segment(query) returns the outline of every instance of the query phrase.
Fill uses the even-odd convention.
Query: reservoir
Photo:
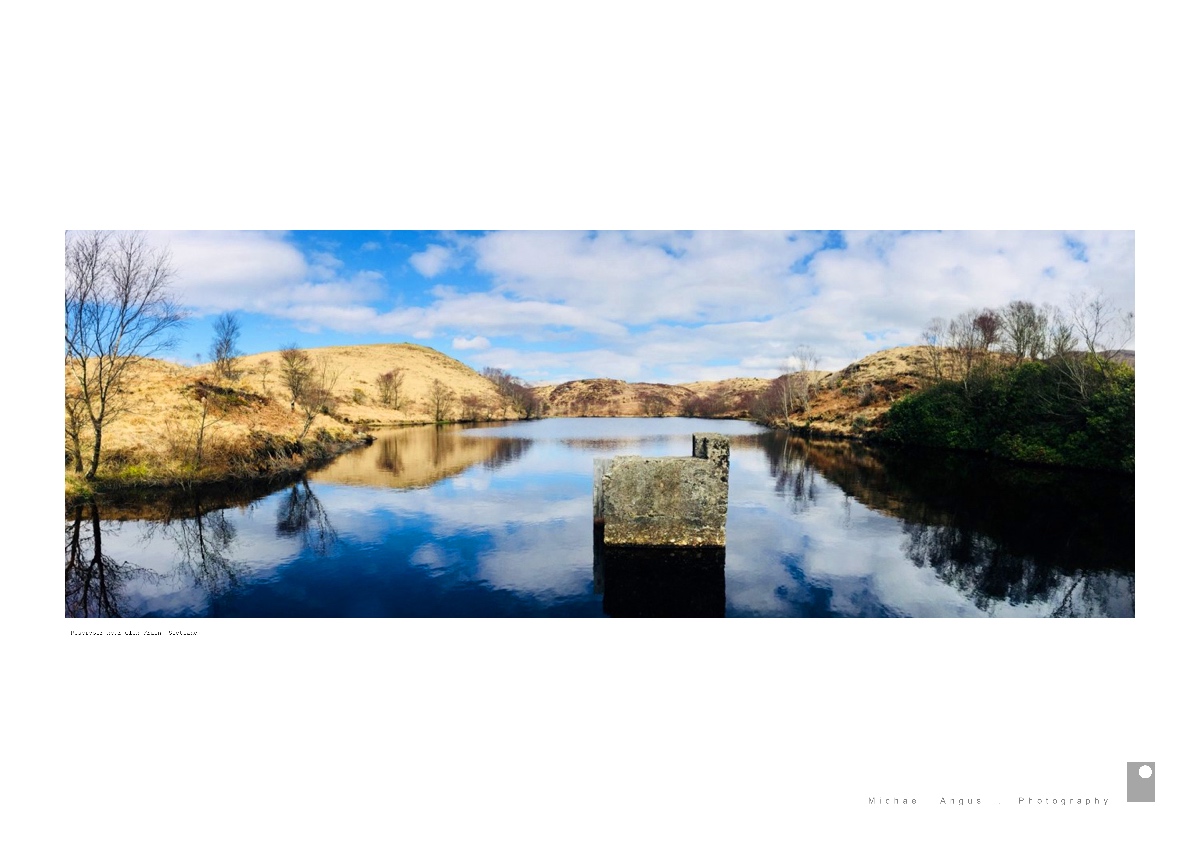
[[[948,453],[884,450],[850,442],[814,442],[745,422],[673,418],[616,419],[561,418],[499,425],[414,427],[378,432],[376,442],[286,485],[197,496],[182,493],[141,505],[84,505],[67,509],[65,527],[67,617],[561,617],[626,616],[917,617],[1129,617],[1134,615],[1134,489],[1132,477],[1030,468]],[[595,545],[592,518],[592,460],[616,455],[687,456],[692,432],[726,433],[731,443],[726,547],[723,551],[631,552]]]

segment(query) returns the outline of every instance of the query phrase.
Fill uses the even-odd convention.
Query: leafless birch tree
[[[104,429],[125,410],[122,394],[134,364],[169,349],[174,341],[172,334],[184,318],[170,294],[170,284],[174,276],[169,249],[153,249],[142,232],[95,232],[67,234],[65,256],[65,354],[68,388],[68,433],[74,408],[75,467],[81,471],[84,465],[79,437],[80,429],[92,430],[92,448],[86,478],[93,480],[99,467]]]

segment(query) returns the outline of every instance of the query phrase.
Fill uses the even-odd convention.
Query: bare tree
[[[796,412],[807,413],[814,383],[814,373],[818,359],[814,351],[808,345],[801,345],[794,349],[785,360],[782,366],[783,373],[777,381],[778,389],[777,395],[784,424],[788,424],[791,415]]]
[[[197,388],[196,394],[197,400],[200,405],[200,418],[197,435],[196,456],[195,462],[197,470],[203,467],[203,449],[205,432],[208,426],[208,414],[209,410],[208,397],[208,393],[202,386]]]
[[[1080,294],[1072,298],[1070,305],[1070,316],[1074,329],[1085,352],[1090,356],[1101,360],[1102,364],[1110,364],[1133,337],[1133,312],[1118,309],[1102,292],[1089,297]]]
[[[71,458],[74,463],[74,472],[82,474],[84,470],[83,466],[82,433],[84,428],[87,424],[86,409],[80,388],[68,382],[65,395],[65,430],[71,445]]]
[[[308,354],[298,348],[293,344],[286,347],[280,351],[280,369],[283,380],[289,394],[291,404],[293,409],[303,394],[312,376],[313,364]]]
[[[1089,297],[1080,293],[1072,297],[1067,315],[1061,317],[1055,332],[1055,364],[1071,383],[1072,393],[1085,403],[1097,388],[1109,379],[1125,344],[1133,338],[1133,312],[1119,310],[1102,292]]]
[[[954,363],[955,376],[962,381],[965,392],[970,393],[976,369],[983,360],[986,352],[983,333],[978,321],[981,313],[977,310],[968,310],[950,321],[947,331],[947,339]]]
[[[272,370],[272,366],[269,359],[264,358],[259,361],[256,369],[261,378],[262,391],[264,396],[267,394],[268,388],[267,384],[268,378]]]
[[[435,422],[442,422],[448,420],[452,405],[456,397],[455,393],[447,386],[439,380],[435,379],[431,386],[428,401],[429,408]]]
[[[234,312],[225,312],[217,318],[213,325],[214,337],[210,347],[210,354],[216,376],[231,380],[238,378],[237,368],[241,354],[236,345],[241,333],[240,323]]]
[[[331,415],[335,412],[336,398],[333,391],[340,373],[333,371],[329,359],[323,356],[317,358],[305,378],[297,401],[300,405],[304,415],[304,426],[296,439],[302,440],[307,433],[316,416],[323,413]]]
[[[1001,323],[1001,337],[1004,348],[1019,361],[1041,358],[1046,352],[1049,315],[1045,308],[1040,310],[1029,301],[1011,301],[1000,313]]]
[[[538,404],[532,388],[523,380],[499,368],[493,367],[483,368],[481,375],[493,383],[506,402],[511,405],[520,417],[526,419],[534,417],[538,414]]]
[[[380,404],[389,409],[398,409],[401,404],[400,390],[405,376],[398,368],[377,375],[375,380]]]
[[[173,346],[172,333],[184,319],[168,290],[174,276],[169,249],[152,249],[142,232],[90,232],[66,236],[65,356],[71,393],[75,393],[76,423],[90,425],[92,432],[92,454],[85,478],[93,480],[99,467],[104,428],[123,412],[122,394],[134,364]],[[75,442],[77,469],[82,467],[79,442]]]
[[[974,317],[973,322],[978,333],[980,343],[985,353],[999,341],[1002,324],[999,314],[990,309],[985,309]]]
[[[945,319],[938,317],[930,320],[922,332],[921,338],[926,347],[926,354],[929,366],[929,378],[935,381],[940,381],[944,378],[947,338],[947,328]]]
[[[1046,356],[1057,359],[1064,357],[1072,353],[1075,349],[1077,342],[1071,322],[1060,308],[1047,306],[1047,343]]]
[[[478,395],[472,394],[462,395],[461,402],[461,408],[462,418],[467,421],[478,421],[482,416],[484,408],[484,402]]]

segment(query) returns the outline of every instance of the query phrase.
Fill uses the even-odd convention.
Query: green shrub
[[[969,384],[945,381],[898,400],[881,420],[881,439],[898,443],[987,452],[1013,461],[1133,472],[1134,464],[1134,372],[1130,367],[1096,361],[1083,391],[1067,370],[1045,362],[1029,362],[974,377]]]
[[[1060,452],[1041,443],[1035,439],[1012,433],[1003,433],[995,441],[993,451],[999,457],[1015,461],[1040,464],[1057,465],[1063,464],[1063,458]]]

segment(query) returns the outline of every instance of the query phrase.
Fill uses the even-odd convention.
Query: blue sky
[[[1065,306],[1072,294],[1102,292],[1122,309],[1134,309],[1134,239],[1132,231],[761,232],[541,231],[444,232],[340,231],[155,231],[151,240],[170,247],[177,271],[176,292],[190,317],[175,354],[182,361],[206,360],[215,316],[234,310],[244,327],[239,347],[249,354],[295,343],[302,347],[408,341],[430,346],[475,367],[499,366],[535,383],[590,377],[669,382],[744,376],[775,377],[791,351],[804,344],[817,354],[821,368],[834,370],[878,349],[917,343],[921,329],[932,317],[950,318],[968,308],[999,307],[1014,299]]]

